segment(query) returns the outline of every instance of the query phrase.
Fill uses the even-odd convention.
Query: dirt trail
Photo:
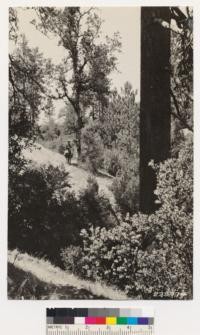
[[[60,268],[56,267],[46,260],[31,256],[26,253],[21,253],[17,250],[13,250],[8,252],[8,263],[12,265],[11,272],[8,272],[9,278],[12,282],[12,276],[14,281],[16,280],[16,274],[17,270],[23,270],[26,277],[30,274],[35,278],[45,285],[48,284],[51,291],[47,299],[114,299],[122,299],[126,300],[127,296],[122,292],[116,289],[100,283],[95,282],[91,282],[87,280],[81,280],[76,276],[66,271],[61,270]],[[17,269],[13,275],[14,271],[13,266]]]
[[[86,188],[87,184],[87,180],[90,174],[89,172],[81,168],[76,166],[76,160],[72,161],[72,165],[68,165],[64,156],[60,154],[45,148],[41,145],[37,145],[37,147],[31,150],[25,150],[24,153],[25,158],[30,160],[39,165],[46,164],[51,164],[54,166],[64,165],[70,176],[70,183],[75,193],[78,194],[81,190]],[[109,198],[112,205],[116,203],[113,194],[109,189],[113,181],[112,177],[106,176],[103,175],[95,177],[98,183],[99,187],[99,191],[105,194]]]
[[[15,282],[15,275],[22,279],[27,274],[32,277],[29,280],[30,282],[41,281],[41,285],[49,285],[49,290],[53,292],[48,297],[48,299],[91,299],[127,299],[127,296],[121,292],[117,290],[102,284],[79,279],[78,277],[59,268],[54,266],[49,262],[43,259],[20,253],[16,250],[8,252],[8,257],[9,266]],[[69,181],[73,191],[77,194],[83,189],[85,189],[87,185],[87,180],[90,174],[89,172],[79,167],[75,166],[75,161],[72,161],[72,165],[68,165],[64,156],[60,154],[47,149],[40,145],[38,145],[31,150],[25,150],[23,154],[25,158],[30,160],[37,165],[48,165],[59,166],[63,165],[68,172],[70,177]],[[99,192],[104,193],[109,198],[112,205],[116,204],[113,195],[109,188],[112,182],[112,177],[106,176],[102,175],[96,177],[99,187]]]

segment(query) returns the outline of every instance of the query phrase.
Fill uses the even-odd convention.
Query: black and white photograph
[[[193,300],[193,7],[55,7],[9,7],[9,97],[8,234],[8,254],[7,295],[9,300],[65,300],[84,299],[125,300]]]

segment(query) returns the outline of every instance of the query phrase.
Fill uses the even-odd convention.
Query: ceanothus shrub
[[[191,143],[187,143],[184,149],[181,150],[178,159],[170,159],[155,167],[157,171],[157,185],[156,194],[161,207],[155,213],[148,216],[140,213],[136,214],[131,217],[127,216],[126,219],[120,219],[120,224],[110,229],[97,227],[92,227],[88,230],[84,229],[81,233],[83,244],[76,261],[80,258],[80,267],[76,265],[77,273],[83,277],[95,280],[105,281],[109,284],[115,285],[126,292],[130,297],[141,299],[187,299],[192,297],[192,206],[192,156]],[[72,257],[69,252],[68,257]]]

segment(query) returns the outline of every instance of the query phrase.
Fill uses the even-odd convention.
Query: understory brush
[[[157,172],[157,187],[155,193],[160,207],[154,214],[146,215],[140,213],[120,219],[120,224],[110,229],[105,227],[92,227],[81,231],[82,243],[82,247],[64,249],[62,252],[62,258],[66,267],[83,277],[95,280],[102,280],[106,282],[117,286],[130,296],[139,299],[192,299],[192,270],[193,266],[192,245],[192,200],[193,196],[192,163],[192,142],[185,144],[184,148],[180,151],[178,158],[169,159],[158,165],[150,164]]]
[[[111,186],[111,189],[114,195],[118,209],[124,216],[126,213],[133,214],[137,212],[139,208],[139,162],[137,158],[134,159],[124,159],[121,164],[121,168],[118,172]]]
[[[70,189],[69,176],[64,167],[44,166],[39,167],[32,164],[28,164],[15,178],[10,179],[9,190],[9,227],[8,234],[9,248],[12,249],[16,248],[34,255],[46,256],[55,264],[62,266],[62,262],[60,256],[60,250],[66,246],[75,245],[80,245],[82,241],[80,234],[81,229],[88,229],[91,225],[103,227],[108,225],[113,226],[116,220],[112,213],[112,208],[109,201],[103,194],[99,194],[97,182],[93,178],[89,178],[87,188],[77,195]]]

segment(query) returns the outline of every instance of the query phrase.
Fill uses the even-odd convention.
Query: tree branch
[[[174,94],[173,90],[170,87],[170,94],[173,100],[175,108],[176,108],[177,113],[174,113],[172,110],[171,113],[172,115],[178,119],[179,119],[179,120],[185,127],[191,131],[193,131],[193,128],[185,121],[187,120],[184,120],[181,114],[178,103]]]
[[[26,69],[20,67],[15,60],[12,59],[11,55],[9,55],[10,62],[11,62],[16,69],[20,72],[29,76],[29,80],[30,78],[40,89],[43,94],[45,94],[45,90],[43,86],[32,76],[31,76],[30,72]],[[22,60],[24,63],[23,59]]]
[[[59,81],[61,82],[64,93],[64,97],[66,97],[73,107],[76,112],[76,108],[74,107],[76,107],[75,102],[69,95],[66,89],[65,83],[61,80]]]
[[[84,68],[88,61],[89,60],[85,58],[83,64],[79,67],[78,71],[79,75],[81,74]]]

